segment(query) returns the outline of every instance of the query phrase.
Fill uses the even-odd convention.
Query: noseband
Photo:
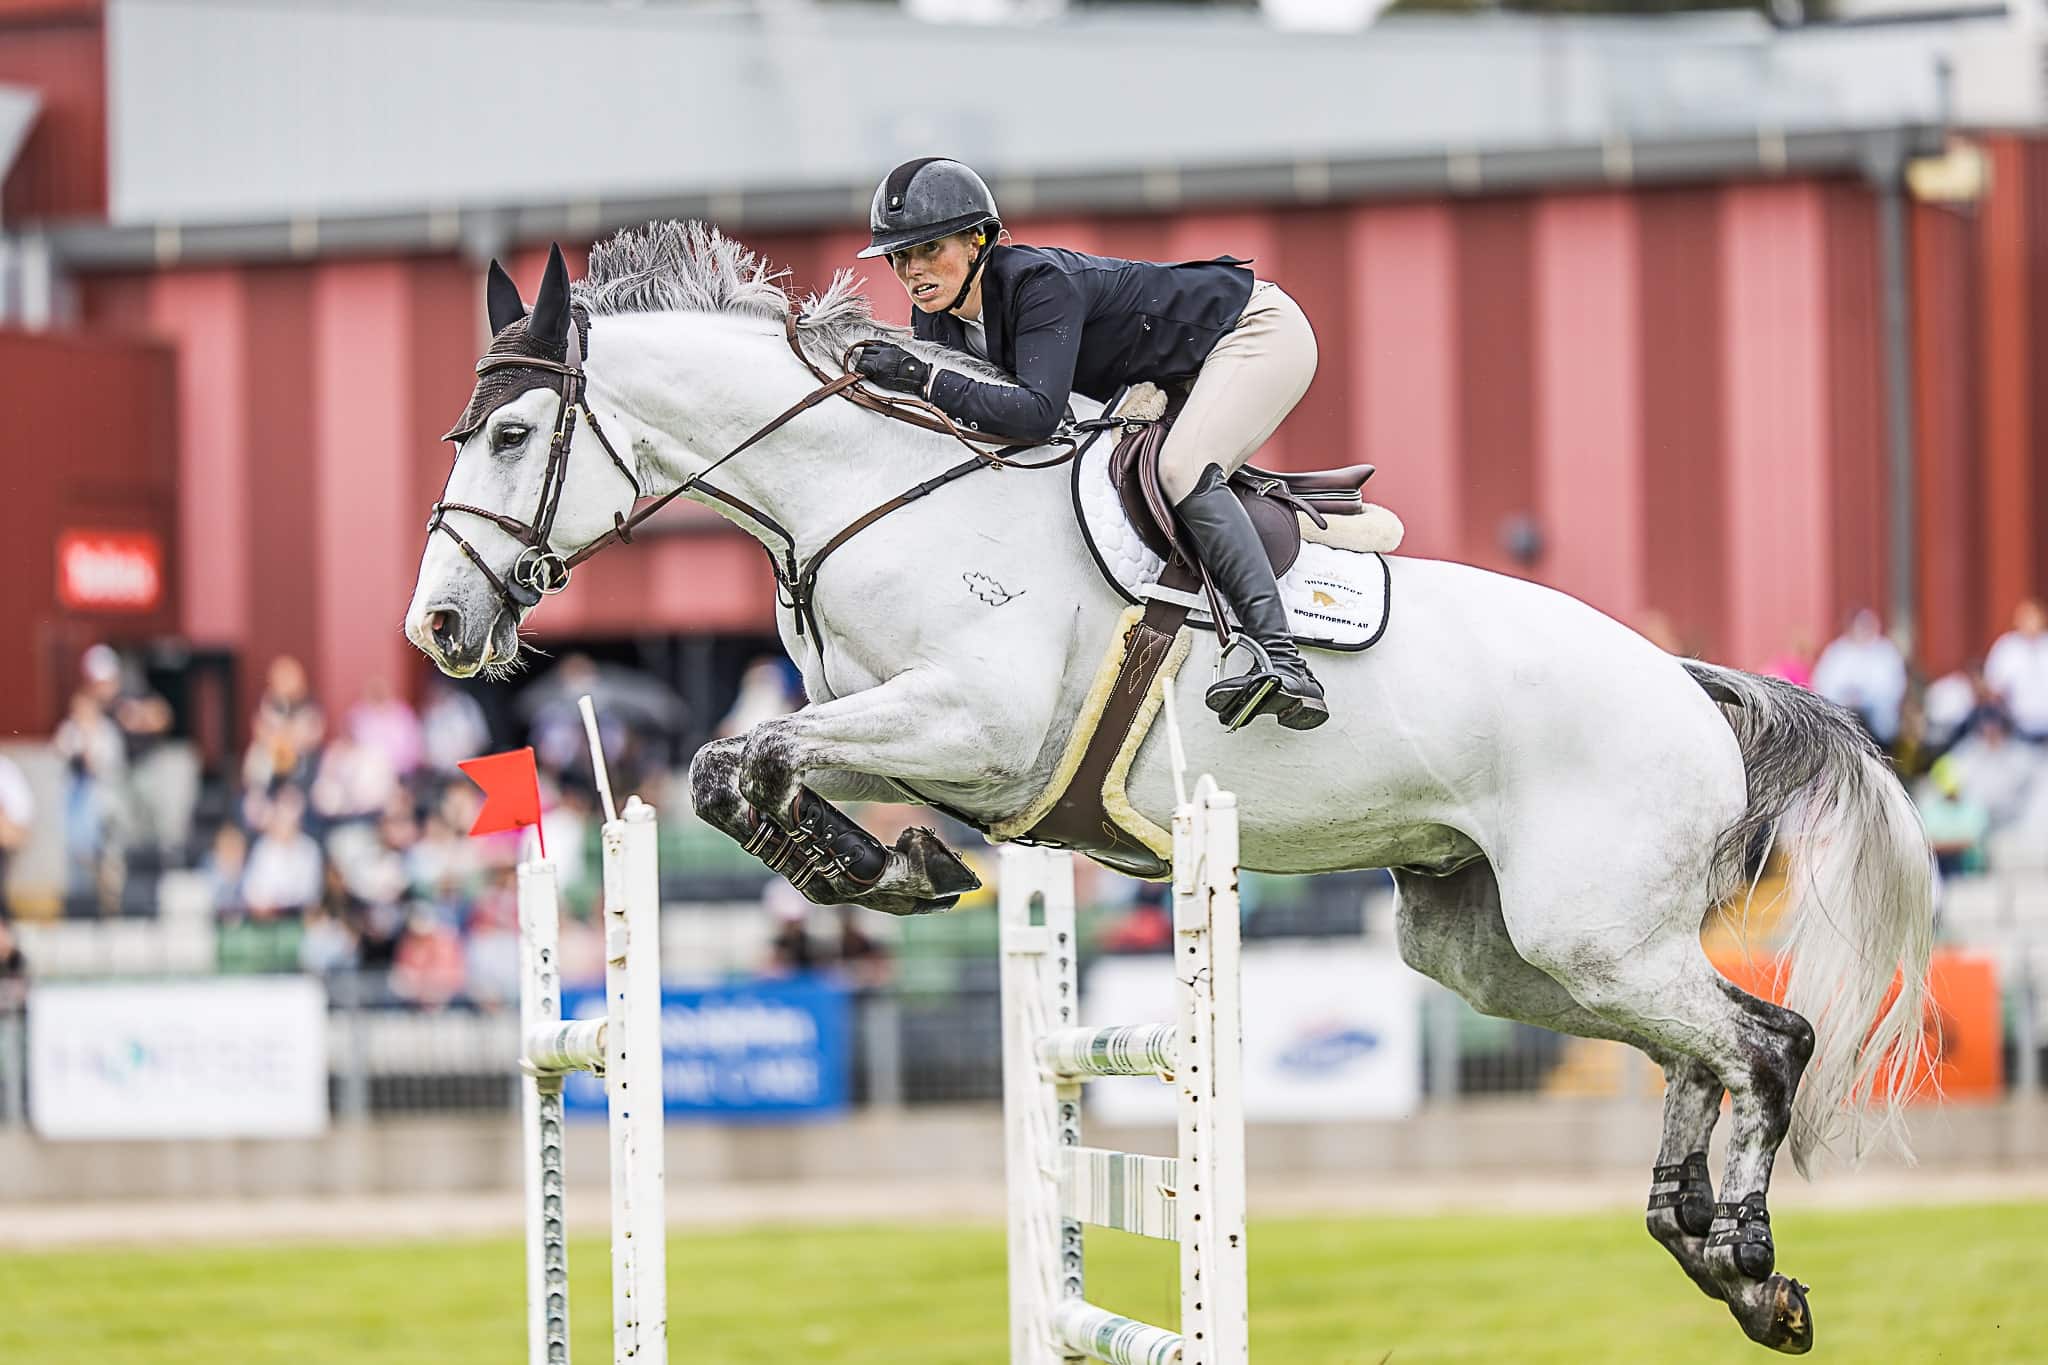
[[[821,384],[698,473],[629,516],[615,512],[613,528],[580,549],[563,556],[551,543],[552,528],[567,477],[567,462],[578,420],[585,424],[632,488],[636,504],[643,493],[637,476],[610,442],[586,400],[587,381],[582,365],[585,322],[573,319],[566,362],[515,354],[486,355],[475,367],[479,376],[501,369],[538,369],[562,376],[561,408],[552,434],[536,512],[528,523],[485,508],[443,500],[433,504],[427,530],[446,532],[485,577],[514,617],[567,586],[573,569],[611,543],[631,543],[633,530],[675,498],[693,491],[731,507],[781,540],[784,549],[768,551],[784,604],[793,610],[798,634],[818,628],[811,602],[819,567],[834,550],[882,517],[981,467],[1042,469],[1065,463],[1079,451],[1076,435],[1114,424],[1102,419],[1077,423],[1045,444],[1065,447],[1065,454],[1027,465],[1008,457],[1034,447],[1013,445],[988,450],[974,442],[992,443],[1002,439],[961,430],[942,410],[922,399],[865,390],[848,361],[860,342],[842,360],[843,373],[831,377],[804,353],[798,331],[800,314],[792,309],[785,321],[786,338],[797,357]],[[834,396],[844,396],[856,405],[906,423],[951,436],[972,452],[971,457],[861,515],[829,540],[803,564],[798,562],[795,538],[765,511],[704,481],[707,476],[808,409]],[[503,578],[446,519],[449,512],[462,512],[491,522],[523,547]]]

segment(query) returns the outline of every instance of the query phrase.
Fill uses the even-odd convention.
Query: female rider
[[[964,426],[1024,442],[1041,443],[1055,432],[1075,391],[1107,402],[1122,385],[1144,381],[1187,387],[1187,397],[1161,451],[1161,479],[1177,518],[1246,632],[1263,649],[1265,666],[1211,686],[1207,704],[1226,718],[1263,689],[1267,694],[1255,714],[1272,713],[1286,728],[1311,729],[1329,718],[1324,695],[1293,642],[1277,583],[1249,517],[1225,484],[1300,400],[1315,373],[1318,350],[1310,325],[1295,301],[1232,257],[1167,266],[1007,242],[992,193],[972,168],[945,158],[923,158],[900,165],[877,188],[871,210],[871,242],[860,257],[886,256],[914,305],[913,335],[989,360],[1018,378],[1015,386],[980,381],[958,371],[935,368],[899,346],[883,343],[862,347],[856,368],[877,384],[922,395]]]

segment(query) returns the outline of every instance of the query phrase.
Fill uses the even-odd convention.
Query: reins
[[[549,540],[567,475],[567,459],[580,418],[640,497],[640,481],[609,440],[586,400],[587,379],[582,364],[585,322],[572,318],[569,356],[565,363],[519,355],[485,356],[476,366],[478,376],[503,368],[533,368],[562,375],[562,403],[553,434],[535,517],[527,523],[489,509],[445,501],[434,503],[428,527],[448,533],[515,613],[566,587],[572,570],[612,543],[631,543],[634,531],[674,499],[692,492],[725,504],[782,541],[781,553],[765,544],[784,606],[792,610],[798,635],[819,633],[813,598],[819,570],[831,554],[868,527],[947,484],[983,468],[1038,470],[1057,467],[1073,459],[1081,447],[1077,436],[1113,424],[1102,418],[1071,424],[1044,444],[1065,447],[1062,454],[1030,464],[1010,457],[1037,447],[1002,443],[1002,438],[963,431],[942,409],[919,397],[878,393],[863,387],[850,362],[869,341],[856,342],[841,355],[842,374],[831,375],[804,351],[799,330],[803,316],[793,307],[785,317],[784,335],[797,358],[819,381],[819,386],[675,488],[627,514],[614,513],[614,527],[567,557],[556,553]],[[971,452],[970,457],[867,511],[827,540],[807,561],[798,561],[796,537],[760,508],[708,482],[708,476],[806,411],[833,397],[843,397],[863,409],[921,429],[948,435]],[[525,546],[513,562],[509,585],[447,521],[445,513],[458,511],[485,519]]]

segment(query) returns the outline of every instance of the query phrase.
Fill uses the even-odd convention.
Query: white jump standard
[[[557,881],[553,864],[535,858],[521,863],[518,872],[522,983],[521,1006],[530,1365],[568,1365],[568,1288],[564,1230],[563,1083],[566,1073],[585,1069],[606,1078],[611,1164],[615,1365],[666,1365],[665,1214],[656,819],[654,810],[634,797],[602,828],[606,961],[606,1015],[601,1020],[563,1021],[560,1017]]]
[[[1174,816],[1174,964],[1179,1019],[1174,1024],[1079,1028],[1072,854],[1012,845],[1002,849],[1000,895],[1006,1160],[1008,1173],[1012,1365],[1055,1365],[1094,1358],[1116,1365],[1240,1365],[1249,1358],[1239,971],[1238,829],[1235,798],[1205,776]],[[1084,1296],[1083,1227],[1088,1223],[1179,1243],[1182,1287],[1180,1332],[1139,1323],[1090,1304]],[[1083,1147],[1080,1138],[1080,1090],[1085,1077],[1155,1075],[1178,1086],[1178,1156],[1163,1157]]]

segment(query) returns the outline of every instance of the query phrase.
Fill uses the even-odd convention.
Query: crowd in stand
[[[1905,658],[1871,611],[1858,611],[1843,634],[1824,648],[1807,677],[1788,669],[1785,674],[1854,712],[1911,786],[1945,876],[1991,870],[2048,871],[2048,611],[2039,600],[2027,600],[2015,610],[2011,628],[1997,638],[1984,656],[1919,688],[1913,688]]]

